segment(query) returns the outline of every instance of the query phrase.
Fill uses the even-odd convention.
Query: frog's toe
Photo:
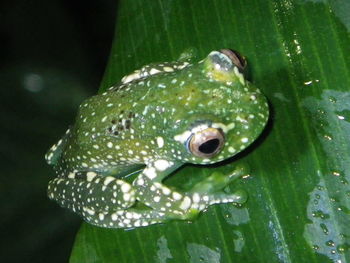
[[[223,189],[228,185],[234,181],[238,179],[244,175],[246,170],[245,170],[242,165],[229,174],[224,174],[220,172],[214,172],[208,177],[194,186],[190,192],[195,193],[193,192],[204,193],[214,193]]]
[[[229,182],[231,182],[235,180],[240,178],[241,177],[249,174],[250,170],[249,166],[245,164],[241,163],[240,162],[235,168],[228,176]]]
[[[227,203],[237,203],[242,204],[246,202],[248,198],[248,197],[247,193],[243,190],[237,190],[236,192],[232,194],[220,193],[211,194],[209,204],[212,205],[212,204]]]

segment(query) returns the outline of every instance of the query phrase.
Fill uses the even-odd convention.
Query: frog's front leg
[[[182,193],[171,189],[161,183],[164,178],[180,166],[179,164],[164,160],[158,160],[149,163],[142,173],[136,178],[133,184],[136,190],[136,199],[158,211],[166,213],[168,219],[192,219],[197,216],[199,212],[203,210],[212,204],[218,203],[239,202],[244,202],[246,198],[244,193],[227,194],[221,191],[225,186],[237,177],[240,176],[240,170],[230,176],[224,176],[219,174],[215,174],[201,182],[195,185],[191,191]]]
[[[208,177],[196,184],[190,191],[192,193],[196,193],[210,195],[210,204],[223,203],[233,202],[240,203],[245,203],[247,199],[247,195],[246,195],[245,191],[239,190],[232,194],[228,194],[222,191],[225,187],[245,175],[247,175],[247,167],[242,165],[238,165],[232,172],[228,174],[224,174],[220,172],[214,172]]]

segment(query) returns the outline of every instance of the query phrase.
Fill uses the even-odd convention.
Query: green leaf
[[[240,209],[230,204],[213,206],[192,223],[184,222],[174,222],[131,230],[97,228],[84,223],[78,233],[71,257],[71,262],[306,262],[350,262],[350,122],[350,38],[350,2],[345,0],[291,0],[257,1],[229,0],[212,1],[194,0],[163,1],[121,0],[117,16],[116,31],[109,62],[101,87],[102,91],[120,80],[122,76],[150,62],[169,61],[176,59],[184,49],[191,47],[196,47],[201,58],[211,51],[223,48],[233,48],[245,55],[250,66],[249,79],[259,87],[270,101],[272,116],[265,132],[254,145],[233,159],[214,167],[186,166],[170,179],[170,183],[181,186],[192,182],[193,177],[205,176],[215,171],[230,172],[238,163],[249,165],[252,176],[230,186],[230,190],[245,188],[249,195],[249,201]]]

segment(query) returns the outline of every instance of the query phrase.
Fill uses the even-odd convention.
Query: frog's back
[[[49,164],[53,165],[58,173],[75,170],[97,171],[101,173],[112,174],[127,172],[132,171],[140,167],[144,162],[145,155],[141,156],[136,153],[148,148],[145,141],[146,132],[144,116],[137,113],[149,106],[149,102],[145,100],[140,100],[150,89],[144,81],[140,80],[129,84],[117,86],[107,92],[89,98],[80,105],[78,114],[74,125],[70,128],[62,139],[50,149],[45,158]]]

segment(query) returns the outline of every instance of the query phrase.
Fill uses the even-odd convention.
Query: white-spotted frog
[[[68,208],[81,215],[85,221],[98,226],[114,228],[130,228],[165,222],[171,219],[189,220],[195,218],[199,212],[213,204],[245,201],[244,193],[225,193],[222,189],[235,179],[243,175],[243,170],[239,168],[228,175],[216,173],[195,184],[191,190],[183,192],[165,185],[162,180],[186,163],[201,164],[213,164],[233,156],[243,150],[257,138],[266,124],[269,112],[267,101],[260,91],[246,80],[243,73],[246,62],[238,53],[228,49],[213,51],[204,59],[196,63],[182,60],[170,63],[150,64],[124,77],[120,84],[113,86],[103,93],[88,99],[80,107],[76,122],[66,133],[61,140],[50,149],[46,156],[47,162],[53,165],[58,177],[49,182],[48,195],[62,206]],[[138,170],[138,174],[131,184],[124,178]]]

